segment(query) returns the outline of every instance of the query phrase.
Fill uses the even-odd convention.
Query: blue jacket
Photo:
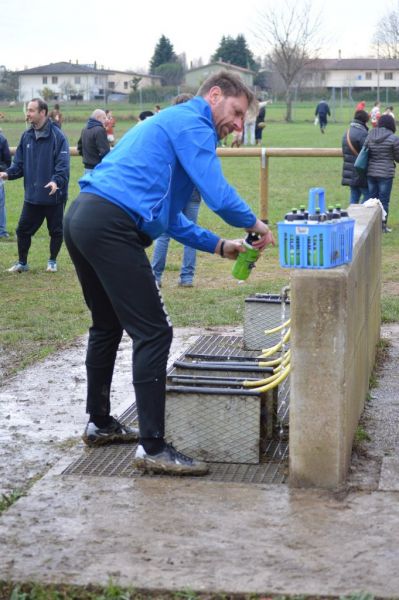
[[[153,239],[165,232],[181,243],[213,253],[220,237],[188,220],[181,212],[189,201],[194,187],[198,188],[207,206],[229,224],[236,227],[248,228],[254,225],[256,216],[235,190],[224,178],[220,162],[216,155],[217,136],[209,104],[202,97],[196,97],[190,101],[165,109],[128,131],[115,147],[92,172],[80,179],[81,190],[99,195],[119,206],[135,220],[139,228]]]
[[[10,181],[24,176],[25,201],[32,204],[51,205],[65,203],[67,198],[70,165],[69,148],[68,141],[60,128],[54,125],[48,120],[43,129],[39,131],[39,136],[36,140],[35,128],[31,127],[22,135],[11,166],[6,170]],[[55,194],[49,195],[49,188],[43,187],[53,180],[59,188]]]

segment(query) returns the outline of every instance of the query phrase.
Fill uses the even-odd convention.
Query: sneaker
[[[47,266],[46,272],[57,272],[57,262],[53,260],[49,260]]]
[[[84,432],[82,438],[86,445],[93,447],[117,442],[122,443],[130,443],[137,442],[139,438],[139,430],[120,423],[120,422],[112,416],[112,422],[107,426],[103,428],[99,428],[92,422],[88,422]]]
[[[155,455],[151,455],[147,454],[143,446],[138,445],[133,463],[133,466],[145,472],[182,475],[204,475],[208,473],[209,469],[208,465],[204,462],[198,461],[179,452],[170,444],[167,443],[163,451]]]
[[[383,225],[382,232],[386,234],[388,233],[392,233],[392,229],[385,225]]]
[[[18,272],[20,273],[25,272],[29,270],[29,268],[28,264],[23,264],[18,261],[10,268],[6,270],[9,272]]]
[[[0,238],[8,239],[10,236],[8,232],[3,232],[5,233],[0,234]]]
[[[179,281],[178,286],[181,287],[189,288],[193,287],[193,283],[189,281],[183,281],[185,282]]]

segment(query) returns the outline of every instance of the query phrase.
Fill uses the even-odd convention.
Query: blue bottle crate
[[[283,222],[278,222],[279,254],[281,267],[294,268],[321,269],[331,268],[351,262],[352,258],[354,226],[356,220],[348,218],[320,223],[314,222],[287,223]],[[316,197],[317,197],[321,213],[325,211],[325,194],[323,188],[310,188],[309,193],[308,214],[314,213],[316,208]]]

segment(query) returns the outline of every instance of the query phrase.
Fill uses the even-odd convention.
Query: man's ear
[[[220,100],[223,96],[221,88],[218,86],[214,86],[209,90],[208,94],[208,98],[211,106],[215,106]]]

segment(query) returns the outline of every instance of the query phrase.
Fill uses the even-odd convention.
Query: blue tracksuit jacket
[[[142,231],[154,239],[165,232],[180,242],[204,251],[214,252],[219,237],[188,220],[181,212],[190,199],[194,187],[198,188],[206,204],[211,209],[230,225],[247,229],[254,225],[257,217],[223,176],[220,161],[216,155],[217,136],[209,104],[202,97],[196,97],[190,101],[165,109],[128,131],[115,147],[92,172],[80,179],[81,191],[96,194],[116,204],[130,214]]]

